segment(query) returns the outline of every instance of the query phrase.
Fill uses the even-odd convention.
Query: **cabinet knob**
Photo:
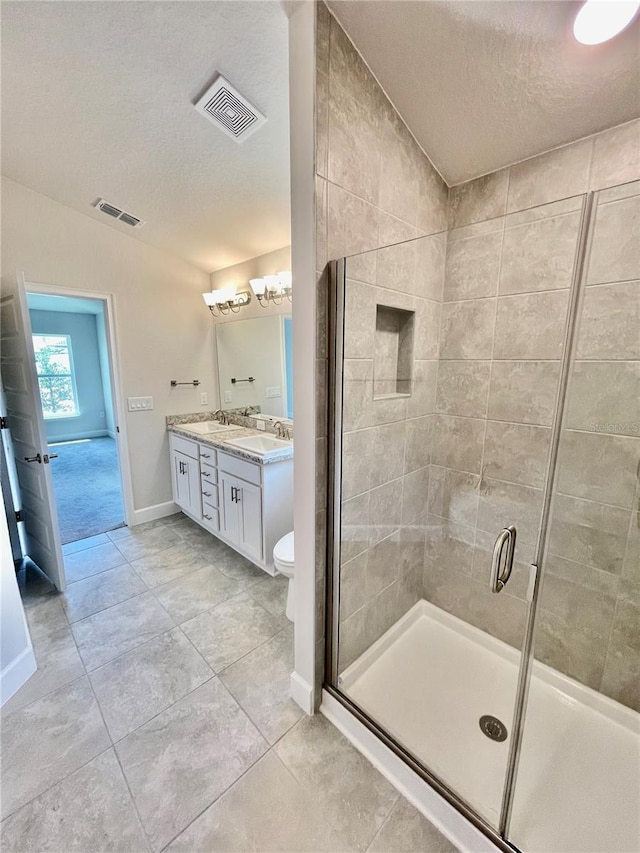
[[[208,472],[202,472],[202,476],[206,477],[210,477],[212,475]]]
[[[204,514],[203,517],[208,520],[212,520],[212,516],[208,515],[209,514]]]
[[[213,494],[209,492],[204,491],[203,494],[205,497],[209,497]]]
[[[201,453],[201,457],[209,459],[210,458],[210,454]]]

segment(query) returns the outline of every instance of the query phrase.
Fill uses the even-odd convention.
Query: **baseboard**
[[[79,433],[72,433],[67,435],[55,437],[47,440],[49,446],[62,443],[74,441],[79,441],[85,439],[89,439],[105,437],[112,437],[107,430],[103,429],[101,430],[87,431],[83,431]]]
[[[313,715],[314,711],[314,690],[312,686],[295,671],[290,675],[290,693],[291,697],[302,709],[307,715]]]
[[[0,706],[4,705],[24,684],[35,672],[37,668],[37,663],[30,643],[0,674]]]
[[[454,807],[416,773],[352,714],[334,697],[323,689],[320,710],[371,763],[432,823],[446,836],[461,853],[498,853],[498,848]]]
[[[133,517],[129,526],[133,526],[172,515],[180,511],[178,506],[172,501],[168,501],[163,503],[154,505],[133,511]]]

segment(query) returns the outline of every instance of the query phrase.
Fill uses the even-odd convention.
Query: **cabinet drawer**
[[[202,496],[203,504],[206,503],[218,508],[219,506],[218,486],[202,482]]]
[[[218,455],[218,462],[221,470],[256,485],[261,485],[261,465],[220,452]]]
[[[198,445],[194,442],[188,440],[180,436],[174,434],[170,434],[170,445],[173,450],[177,451],[197,460],[199,456],[198,451]]]
[[[203,487],[209,484],[218,484],[218,469],[205,465],[201,464],[200,470]]]
[[[203,506],[202,525],[213,531],[218,532],[220,528],[219,512],[218,509],[208,504],[203,502]]]
[[[199,448],[201,464],[212,466],[217,466],[217,450],[209,446],[203,445],[199,445]]]

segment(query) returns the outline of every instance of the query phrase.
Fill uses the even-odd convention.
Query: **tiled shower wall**
[[[577,204],[556,201],[640,177],[640,122],[625,125],[447,191],[443,183],[324,4],[318,4],[316,170],[318,300],[317,560],[318,678],[322,673],[326,476],[326,264],[329,259],[370,252],[349,264],[344,457],[345,538],[342,601],[341,665],[346,665],[376,639],[422,595],[507,641],[518,643],[524,624],[525,564],[531,557],[559,365],[563,313],[566,309],[578,218]],[[555,565],[540,619],[539,656],[555,667],[631,705],[638,701],[629,683],[638,659],[637,613],[639,548],[636,516],[624,537],[625,554],[614,573],[593,563],[593,557]],[[375,303],[417,312],[411,397],[373,401]],[[499,529],[512,521],[519,525],[519,563],[497,609],[487,579],[489,550]],[[576,533],[592,543],[609,535],[608,520],[589,525],[581,516]],[[424,234],[436,235],[401,249],[371,250]],[[637,310],[638,297],[629,292],[628,310]],[[610,604],[599,608],[603,583]]]
[[[439,236],[424,242],[420,252],[389,249],[382,253],[365,255],[350,267],[346,364],[344,494],[345,525],[342,665],[365,649],[422,596],[423,525],[412,525],[426,502],[434,383],[445,257],[445,237]],[[319,322],[325,323],[326,278],[323,272],[327,260],[447,230],[448,189],[407,129],[335,19],[319,3],[317,28],[317,131],[316,152],[318,306]],[[414,357],[411,369],[412,396],[373,400],[376,304],[414,312]],[[326,335],[321,329],[317,387],[326,388]],[[318,542],[324,542],[324,489],[318,484]],[[317,601],[324,599],[324,552],[318,550]],[[318,421],[318,460],[321,467],[325,457],[325,420]],[[326,412],[326,399],[319,395],[319,412]],[[318,636],[322,626],[319,607]]]

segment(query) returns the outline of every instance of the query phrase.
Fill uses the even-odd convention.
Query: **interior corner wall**
[[[72,363],[79,414],[71,417],[48,418],[45,422],[48,442],[98,437],[107,435],[105,401],[98,343],[96,315],[39,310],[30,310],[32,333],[41,335],[54,334],[66,335],[70,338]]]
[[[184,261],[69,208],[14,181],[2,177],[2,272],[23,271],[28,282],[86,291],[113,294],[121,386],[119,392],[126,421],[134,510],[162,514],[173,507],[165,416],[199,411],[201,391],[209,394],[208,410],[217,406],[217,383],[214,372],[212,320],[202,301],[202,293],[210,288],[209,275]],[[127,396],[153,396],[154,410],[126,413]],[[170,387],[170,380],[186,381],[199,378],[201,385]]]

